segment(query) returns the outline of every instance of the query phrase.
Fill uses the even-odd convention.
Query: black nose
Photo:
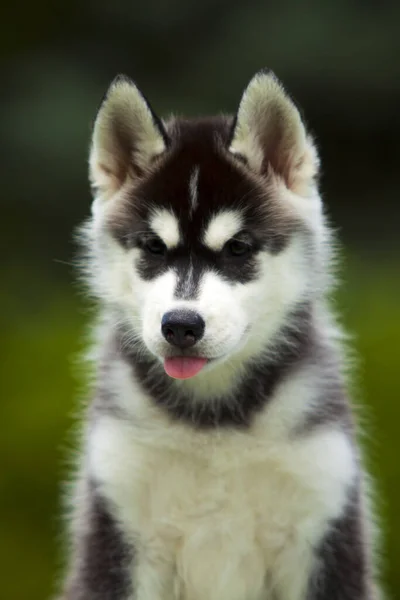
[[[172,345],[182,348],[188,348],[196,344],[204,335],[205,325],[204,321],[200,315],[192,311],[178,310],[165,313],[162,319],[161,326],[162,333],[165,339]]]

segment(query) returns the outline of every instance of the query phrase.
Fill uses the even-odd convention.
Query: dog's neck
[[[312,307],[308,304],[302,304],[291,313],[286,323],[266,347],[263,353],[244,362],[241,356],[233,358],[202,373],[190,380],[180,381],[172,379],[165,373],[161,361],[135,344],[128,344],[129,335],[124,325],[116,326],[114,333],[115,349],[123,361],[128,363],[132,370],[132,375],[152,401],[174,420],[185,422],[202,429],[225,426],[246,427],[251,423],[253,416],[269,402],[277,386],[288,374],[316,351],[316,338]]]

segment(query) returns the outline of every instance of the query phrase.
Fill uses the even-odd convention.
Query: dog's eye
[[[166,252],[166,247],[164,243],[158,238],[149,238],[145,243],[144,247],[146,251],[150,253],[150,254],[163,256]]]
[[[251,246],[246,242],[238,240],[230,240],[226,245],[226,250],[229,255],[238,257],[243,256],[250,252]]]

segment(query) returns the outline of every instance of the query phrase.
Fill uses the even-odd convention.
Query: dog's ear
[[[129,175],[133,177],[140,177],[148,170],[154,158],[164,152],[168,142],[166,133],[161,122],[156,116],[145,98],[134,83],[125,77],[119,76],[112,83],[101,105],[94,124],[89,164],[90,170],[90,179],[93,187],[107,197],[119,189]]]
[[[230,149],[232,153],[245,157],[250,167],[260,173],[267,174],[270,168],[283,179],[288,188],[300,193],[305,192],[318,170],[319,163],[316,151],[311,139],[307,134],[301,117],[297,108],[273,73],[269,71],[263,71],[256,74],[244,91],[233,127]]]

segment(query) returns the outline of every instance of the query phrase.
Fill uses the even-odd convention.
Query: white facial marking
[[[181,292],[180,297],[185,298],[185,297],[189,297],[193,291],[194,287],[194,269],[192,257],[190,257],[189,260],[189,268],[186,274],[186,277],[183,285],[181,289]]]
[[[223,210],[214,217],[211,220],[207,228],[203,239],[205,244],[211,249],[215,251],[221,250],[227,241],[232,238],[235,234],[239,232],[242,226],[242,218],[239,212],[230,210]]]
[[[158,235],[165,244],[168,249],[176,247],[179,244],[180,240],[179,224],[175,216],[171,212],[166,209],[161,209],[154,211],[150,221],[150,226],[154,232]]]
[[[190,205],[189,212],[191,216],[197,208],[198,204],[198,184],[199,174],[200,170],[198,166],[194,168],[190,178],[189,184],[190,200]]]

